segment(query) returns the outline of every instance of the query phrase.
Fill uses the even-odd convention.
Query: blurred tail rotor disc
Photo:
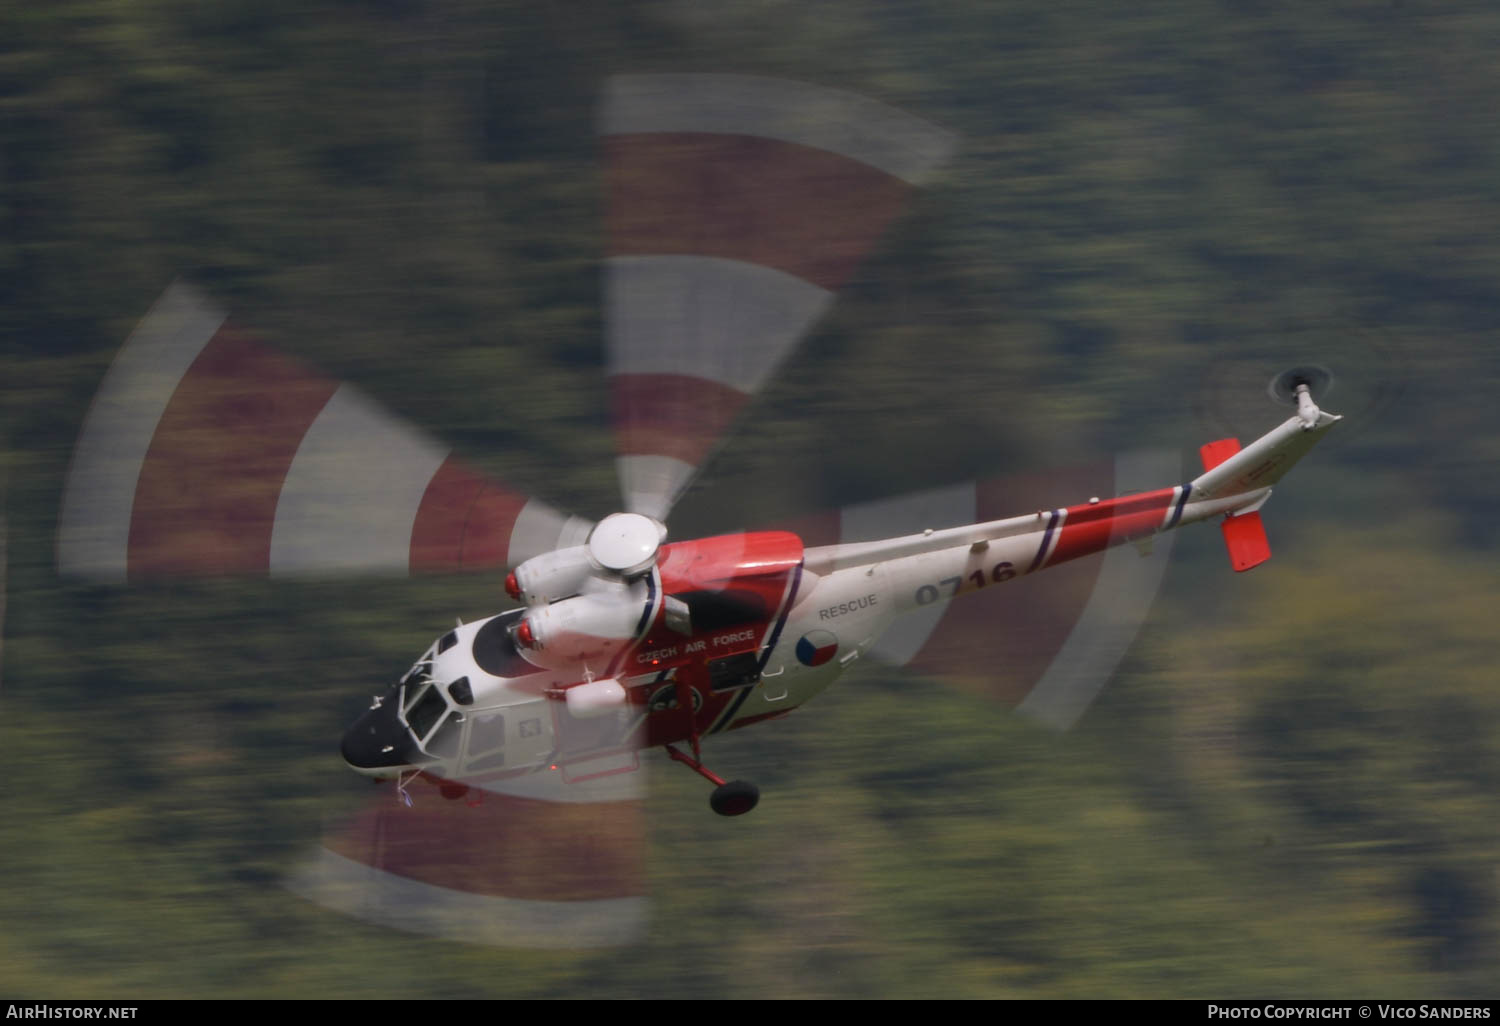
[[[1296,389],[1300,386],[1306,384],[1315,402],[1322,403],[1334,385],[1334,376],[1327,368],[1314,364],[1291,367],[1276,375],[1269,384],[1267,390],[1272,400],[1281,405],[1296,407],[1297,403]]]
[[[1295,388],[1300,383],[1308,383],[1315,401],[1359,426],[1398,400],[1409,378],[1403,342],[1391,332],[1329,320],[1288,329],[1275,335],[1226,344],[1214,351],[1212,364],[1203,374],[1193,402],[1195,418],[1209,437],[1256,437],[1280,412],[1276,406],[1295,406]],[[1342,444],[1357,436],[1357,431],[1335,433],[1327,444]]]

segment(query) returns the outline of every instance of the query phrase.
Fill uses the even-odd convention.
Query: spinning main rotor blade
[[[327,834],[317,856],[288,882],[295,892],[328,908],[384,926],[467,943],[528,948],[585,948],[621,945],[641,937],[647,926],[642,770],[570,783],[560,770],[482,785],[472,784],[460,799],[444,799],[437,785],[421,777],[404,785],[409,807],[391,784],[382,788],[382,797],[344,826]]]
[[[502,567],[583,539],[590,525],[475,475],[426,434],[399,419],[352,386],[325,378],[228,325],[223,310],[192,287],[178,282],[167,289],[131,335],[106,377],[87,417],[69,472],[58,537],[58,563],[62,573],[110,582],[164,575],[258,574],[335,576]]]
[[[902,617],[872,648],[871,654],[886,662],[945,679],[1013,706],[1021,713],[1061,730],[1072,726],[1107,683],[1145,621],[1164,573],[1175,534],[1156,536],[1148,555],[1127,544],[1000,583],[986,582],[974,593],[968,580],[940,590],[931,605]],[[1077,502],[1091,496],[1112,496],[1144,491],[1179,479],[1181,458],[1170,450],[1135,450],[1118,455],[1114,461],[1042,474],[1012,476],[935,489],[807,517],[784,526],[799,533],[808,547],[847,544],[996,519]],[[959,584],[969,593],[954,599]]]
[[[324,377],[228,325],[223,310],[194,288],[178,282],[160,297],[122,348],[88,414],[67,481],[58,542],[59,568],[66,574],[112,583],[164,575],[271,574],[326,576],[499,568],[583,539],[590,525],[467,471],[447,450],[352,387]],[[294,889],[328,907],[389,926],[476,943],[566,948],[621,943],[638,934],[645,920],[640,773],[571,785],[554,773],[474,789],[468,801],[449,801],[425,778],[408,782],[409,809],[392,794],[328,836],[316,859],[292,880]]]
[[[854,94],[793,82],[737,75],[638,75],[608,81],[600,126],[605,151],[609,248],[605,279],[608,367],[625,509],[663,519],[731,422],[823,313],[921,181],[946,160],[956,143],[951,134],[915,117]]]

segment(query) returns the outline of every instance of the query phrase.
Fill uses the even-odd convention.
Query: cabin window
[[[770,611],[761,595],[754,591],[733,588],[716,591],[694,591],[675,596],[689,607],[693,630],[697,633],[704,633],[752,623],[766,622],[770,617]]]
[[[465,769],[470,770],[480,770],[503,766],[505,762],[504,748],[506,724],[503,713],[493,712],[469,715],[470,733],[468,741],[468,752]]]

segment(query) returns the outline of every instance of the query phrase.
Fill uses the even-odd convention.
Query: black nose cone
[[[351,767],[363,770],[374,770],[409,765],[418,760],[420,753],[410,735],[400,721],[397,714],[398,702],[390,695],[380,705],[365,712],[345,733],[341,746],[342,756]]]

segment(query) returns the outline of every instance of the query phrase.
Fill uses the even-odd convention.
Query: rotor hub
[[[625,577],[634,577],[648,570],[654,565],[660,544],[665,536],[665,527],[658,521],[646,515],[635,513],[616,513],[602,519],[591,532],[585,544],[590,561],[600,569],[617,573]]]
[[[1306,385],[1309,393],[1314,401],[1323,399],[1333,386],[1333,373],[1325,367],[1313,363],[1289,368],[1276,375],[1267,387],[1268,394],[1278,404],[1299,407],[1298,386]]]

